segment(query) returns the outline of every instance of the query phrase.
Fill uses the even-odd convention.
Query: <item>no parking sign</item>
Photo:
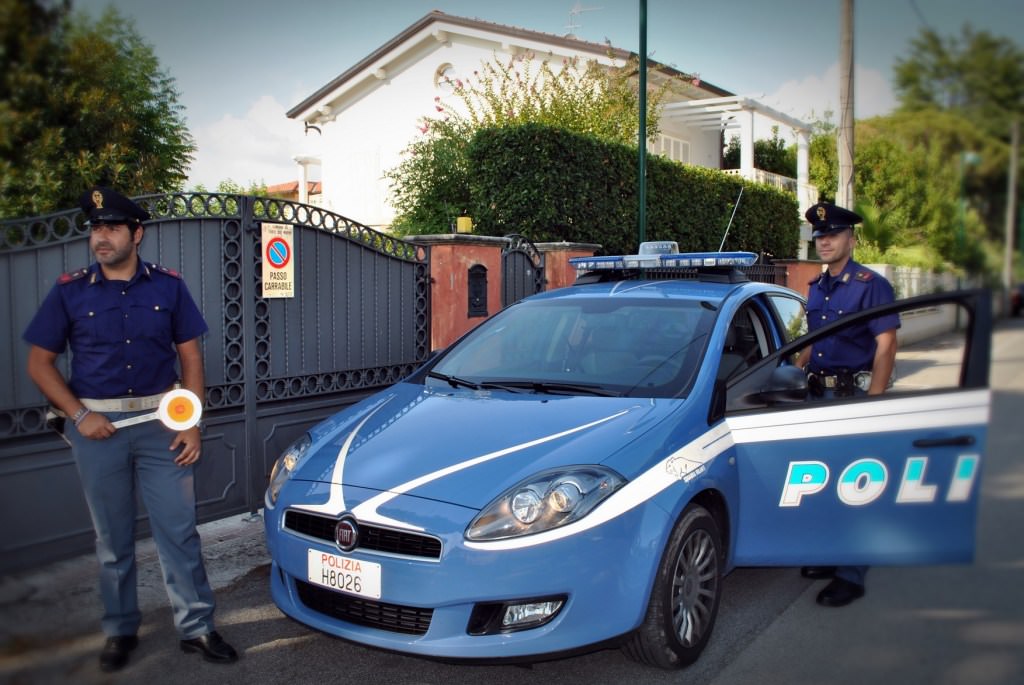
[[[295,259],[293,237],[293,226],[286,224],[278,224],[262,223],[262,282],[263,298],[294,297],[294,267]]]

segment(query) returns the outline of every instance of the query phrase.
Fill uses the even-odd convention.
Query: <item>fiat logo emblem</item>
[[[354,520],[346,517],[340,520],[335,527],[335,540],[339,549],[343,551],[351,551],[357,547],[359,539],[359,530]]]

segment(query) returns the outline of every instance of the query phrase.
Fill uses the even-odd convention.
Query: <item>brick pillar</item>
[[[820,275],[824,266],[822,262],[818,261],[790,260],[775,260],[774,264],[786,267],[786,279],[785,286],[800,293],[806,298],[809,292],[809,283]]]
[[[502,274],[501,253],[507,242],[504,238],[466,234],[434,234],[408,237],[407,241],[430,247],[431,297],[431,349],[436,350],[447,346],[501,308],[501,278]],[[485,316],[470,316],[470,268],[481,266],[486,269],[486,295]]]
[[[551,290],[572,285],[576,279],[576,269],[569,264],[569,259],[579,257],[591,257],[601,247],[597,244],[559,242],[555,243],[537,243],[536,248],[545,256],[545,267],[546,289]]]

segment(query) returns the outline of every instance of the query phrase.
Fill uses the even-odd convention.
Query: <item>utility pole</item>
[[[1003,276],[1004,294],[1004,314],[1009,315],[1011,291],[1013,283],[1013,268],[1015,216],[1017,207],[1017,178],[1019,162],[1019,119],[1015,117],[1012,123],[1011,130],[1010,159],[1005,226],[1005,250]]]
[[[840,122],[837,134],[837,150],[839,169],[839,175],[836,201],[836,205],[853,210],[855,201],[854,189],[854,37],[854,0],[841,0],[841,23],[839,73]]]

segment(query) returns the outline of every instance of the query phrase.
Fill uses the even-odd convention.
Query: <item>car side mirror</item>
[[[807,375],[805,371],[795,366],[789,365],[783,365],[774,369],[766,384],[759,393],[762,400],[769,404],[805,402],[808,390]]]

